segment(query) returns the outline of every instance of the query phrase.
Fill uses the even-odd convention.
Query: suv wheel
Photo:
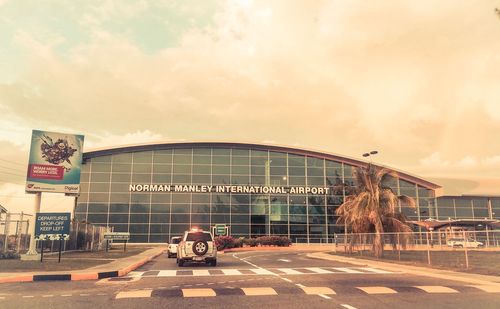
[[[208,244],[206,241],[202,240],[198,240],[194,242],[192,246],[192,250],[195,254],[199,256],[203,256],[208,250]]]
[[[214,267],[217,265],[217,260],[212,260],[211,262],[210,260],[210,264],[213,268]]]

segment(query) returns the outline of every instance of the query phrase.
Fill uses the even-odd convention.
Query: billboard
[[[73,194],[79,193],[80,180],[80,176],[83,154],[83,146],[84,136],[80,135],[68,134],[33,130],[32,137],[29,160],[26,185],[26,192],[55,192]]]

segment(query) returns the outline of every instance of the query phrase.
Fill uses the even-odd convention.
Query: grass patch
[[[431,267],[441,269],[471,273],[500,276],[500,251],[486,251],[468,250],[469,268],[466,268],[465,250],[441,251],[430,251],[431,265],[428,264],[428,260],[427,251],[406,250],[400,252],[400,261],[398,255],[398,251],[384,251],[384,258],[380,259],[375,258],[370,251],[357,252],[350,255],[343,252],[331,252],[331,254],[345,256],[362,258],[387,262],[395,262],[399,264]]]
[[[61,262],[58,264],[58,254],[44,254],[43,262],[37,261],[22,261],[18,259],[8,259],[0,260],[0,268],[1,272],[31,272],[54,271],[79,270],[106,264],[118,259],[135,255],[155,247],[151,246],[127,246],[127,251],[123,253],[123,246],[116,246],[107,252],[103,251],[93,252],[76,251],[63,253],[61,258]]]

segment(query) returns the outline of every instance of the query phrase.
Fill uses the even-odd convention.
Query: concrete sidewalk
[[[347,257],[329,254],[324,252],[318,252],[316,253],[311,253],[307,255],[307,257],[346,263],[363,266],[372,267],[395,272],[401,272],[415,275],[431,277],[441,279],[458,281],[472,284],[500,286],[500,276],[494,276],[466,273],[431,268],[414,266],[378,261],[368,260],[359,258]]]
[[[28,282],[35,281],[64,280],[94,280],[106,278],[123,276],[150,261],[166,251],[166,246],[161,246],[144,251],[136,255],[118,259],[109,263],[92,267],[85,269],[69,271],[56,271],[34,272],[17,272],[13,273],[5,272],[0,272],[0,283]]]

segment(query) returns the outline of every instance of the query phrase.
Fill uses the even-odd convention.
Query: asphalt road
[[[500,293],[488,293],[479,287],[457,282],[384,271],[347,264],[308,258],[304,252],[246,252],[219,255],[217,267],[189,264],[181,268],[175,264],[175,259],[169,259],[163,255],[133,272],[127,278],[107,279],[98,281],[64,282],[38,282],[0,285],[0,308],[159,308],[163,307],[178,308],[356,308],[473,308],[498,308],[500,303]]]

